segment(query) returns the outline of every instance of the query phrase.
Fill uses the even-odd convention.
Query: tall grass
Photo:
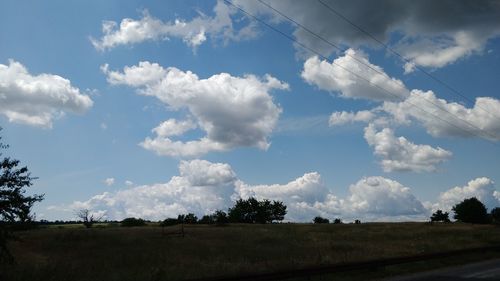
[[[500,227],[486,225],[404,223],[376,223],[372,224],[325,224],[319,225],[301,224],[245,225],[232,225],[221,227],[202,225],[185,225],[185,237],[167,234],[177,232],[177,226],[163,228],[150,226],[128,228],[106,227],[89,229],[79,228],[45,228],[18,233],[21,239],[9,244],[18,263],[2,268],[4,280],[135,280],[176,280],[199,277],[239,274],[291,269],[322,264],[330,264],[402,256],[500,244]]]

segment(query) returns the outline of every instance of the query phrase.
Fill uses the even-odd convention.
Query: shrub
[[[356,219],[354,223],[357,224],[361,224],[361,221],[358,219]]]
[[[464,200],[460,203],[456,204],[452,209],[455,214],[454,217],[457,221],[468,223],[474,223],[483,224],[488,222],[487,210],[483,203],[476,198],[472,197]]]
[[[329,219],[318,216],[316,216],[313,220],[314,223],[317,224],[328,224],[330,222]]]
[[[146,223],[143,219],[139,218],[129,217],[131,218],[126,218],[123,220],[122,220],[120,225],[123,227],[130,227],[141,226],[145,226],[146,224]]]

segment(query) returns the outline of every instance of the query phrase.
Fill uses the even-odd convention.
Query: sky
[[[496,1],[297,1],[293,0],[231,1],[21,1],[0,2],[0,121],[2,141],[10,146],[3,154],[20,160],[37,179],[27,193],[45,194],[44,200],[34,206],[37,219],[75,219],[75,210],[88,209],[109,219],[132,217],[159,220],[191,212],[199,216],[230,207],[240,197],[283,201],[288,207],[287,221],[310,221],[316,216],[368,221],[402,221],[425,220],[437,209],[448,211],[461,200],[475,196],[490,209],[500,205],[500,92],[500,3]]]

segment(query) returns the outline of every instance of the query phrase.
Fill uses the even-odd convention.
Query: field
[[[220,227],[208,225],[186,225],[184,237],[172,233],[179,231],[179,226],[163,228],[156,226],[127,228],[101,225],[91,229],[76,227],[50,227],[16,233],[21,240],[11,242],[10,247],[17,263],[3,268],[3,280],[135,280],[178,280],[211,276],[231,275],[301,268],[310,266],[341,263],[420,254],[500,244],[500,227],[487,225],[408,223],[373,223],[369,224],[312,225],[308,224],[234,225]]]

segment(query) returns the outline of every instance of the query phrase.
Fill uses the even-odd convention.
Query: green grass
[[[292,269],[318,265],[341,263],[420,254],[500,244],[500,227],[485,225],[408,223],[374,223],[357,225],[352,224],[338,225],[285,224],[265,225],[233,225],[222,227],[202,225],[189,225],[185,227],[186,237],[165,234],[161,227],[152,226],[129,228],[103,226],[90,229],[71,227],[52,227],[17,233],[21,240],[12,242],[10,246],[18,264],[3,268],[4,280],[135,280],[176,280],[209,276],[230,275]],[[178,231],[178,225],[163,229],[167,233]]]

